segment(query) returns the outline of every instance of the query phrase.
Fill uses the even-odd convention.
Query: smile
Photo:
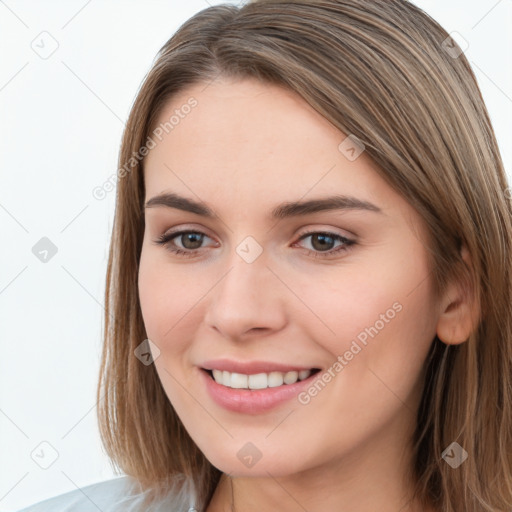
[[[232,412],[248,414],[260,414],[273,409],[296,398],[303,390],[311,384],[321,370],[316,368],[286,371],[287,372],[271,371],[267,373],[243,374],[216,369],[197,368],[200,378],[207,394],[217,405]]]
[[[312,374],[320,370],[314,368],[309,370],[291,371],[286,372],[274,371],[267,373],[245,374],[219,370],[215,369],[208,371],[216,383],[234,389],[246,389],[255,390],[276,387],[284,385],[290,385],[308,378]]]

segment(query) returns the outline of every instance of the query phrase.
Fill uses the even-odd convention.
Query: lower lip
[[[235,389],[219,384],[204,369],[198,369],[206,386],[208,392],[213,400],[219,405],[231,411],[236,412],[250,414],[258,414],[272,409],[285,402],[297,396],[303,389],[311,384],[319,372],[312,374],[308,378],[293,384],[284,384],[277,387],[273,387],[257,390]]]

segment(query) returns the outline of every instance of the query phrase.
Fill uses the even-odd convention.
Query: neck
[[[422,507],[418,501],[412,499],[413,487],[410,477],[411,471],[400,473],[399,468],[410,467],[411,459],[405,461],[403,457],[396,458],[395,454],[383,450],[377,457],[372,451],[375,447],[369,445],[362,454],[361,450],[346,457],[342,463],[336,462],[291,475],[281,476],[230,477],[223,474],[206,512],[258,512],[262,510],[280,510],[280,512],[295,512],[302,509],[312,512],[323,512],[327,510],[336,510],[340,512],[368,512],[376,510],[383,512],[436,512],[432,506]]]

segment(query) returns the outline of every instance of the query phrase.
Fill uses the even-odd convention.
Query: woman
[[[211,512],[267,510],[436,511],[502,511],[512,509],[512,394],[511,201],[501,158],[483,100],[467,60],[445,31],[421,10],[405,1],[321,0],[259,0],[241,7],[223,6],[207,8],[185,23],[161,50],[138,95],[128,120],[121,149],[116,211],[107,275],[104,352],[98,389],[100,430],[107,454],[126,476],[52,499],[27,510],[191,510]]]

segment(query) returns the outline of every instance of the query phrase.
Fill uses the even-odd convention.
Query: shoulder
[[[19,512],[44,512],[48,511],[59,512],[77,511],[84,512],[103,510],[109,510],[114,503],[125,492],[135,484],[132,479],[127,476],[117,478],[97,483],[86,486],[49,498],[18,511]]]
[[[125,475],[117,478],[85,486],[41,501],[19,510],[17,512],[142,512],[151,511],[155,512],[164,511],[168,512],[194,510],[196,496],[189,482],[185,482],[185,486],[171,485],[165,496],[152,500],[148,507],[148,502],[143,500],[148,499],[148,491],[143,491],[137,480]],[[175,484],[184,483],[183,478],[179,476],[175,478]]]

